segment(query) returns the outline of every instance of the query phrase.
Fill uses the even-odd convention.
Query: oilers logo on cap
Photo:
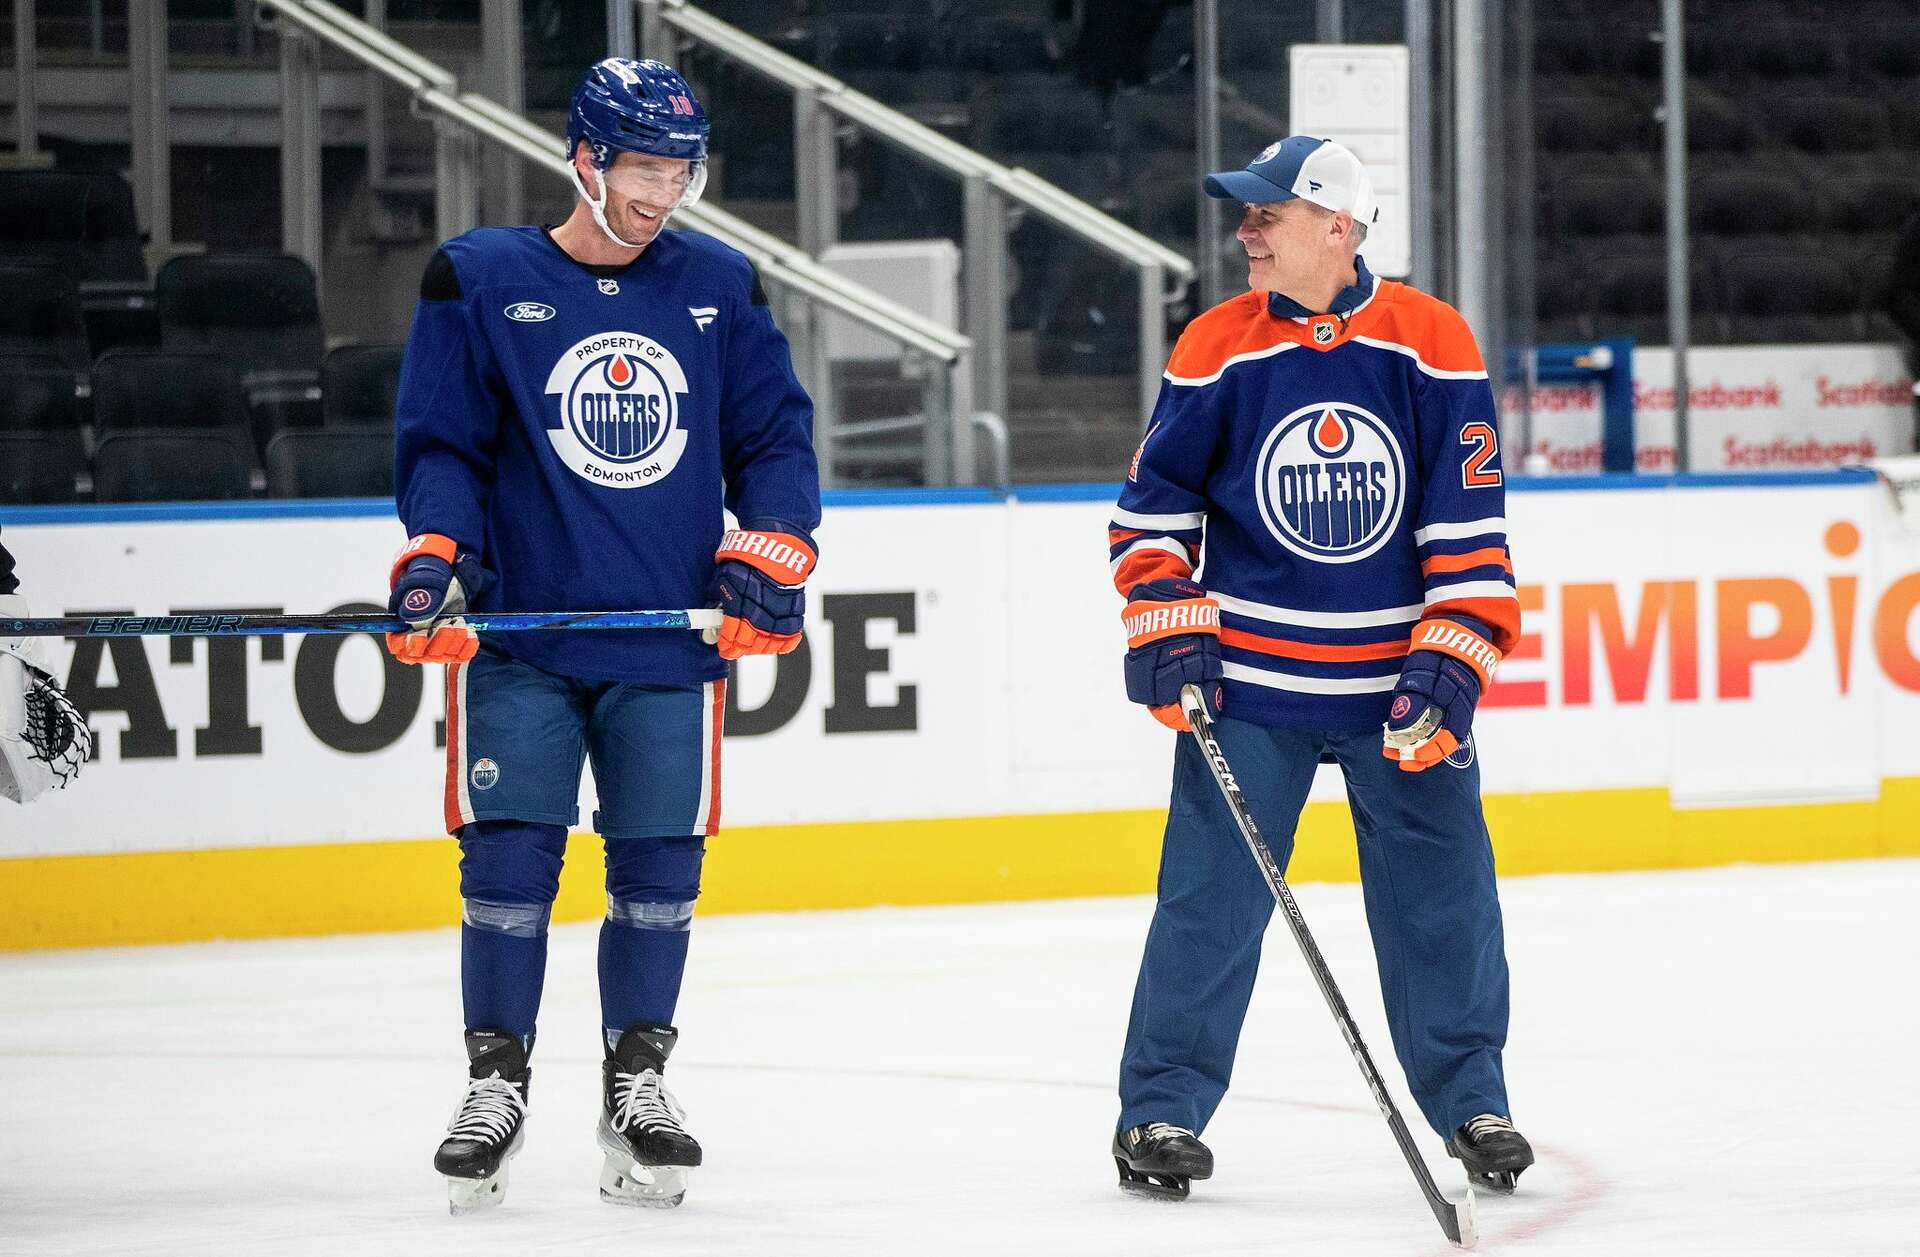
[[[1403,511],[1407,476],[1404,454],[1391,429],[1373,413],[1347,402],[1323,401],[1295,410],[1275,425],[1262,444],[1257,465],[1257,498],[1262,519],[1271,534],[1291,552],[1316,562],[1355,563],[1377,552],[1396,531]]]
[[[1219,172],[1206,176],[1203,187],[1210,196],[1256,204],[1302,199],[1329,210],[1349,212],[1359,222],[1371,228],[1378,222],[1378,205],[1366,170],[1353,151],[1333,141],[1311,136],[1293,136],[1265,147],[1243,170]]]
[[[570,469],[585,479],[611,488],[635,488],[658,482],[670,474],[685,452],[689,435],[680,422],[681,400],[688,391],[686,376],[674,356],[657,342],[634,333],[612,332],[587,337],[564,352],[550,374],[543,391],[559,398],[559,426],[547,429],[553,448]]]

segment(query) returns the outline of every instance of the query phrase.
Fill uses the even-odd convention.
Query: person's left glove
[[[771,523],[764,527],[745,527],[727,531],[715,556],[716,564],[707,599],[721,609],[724,618],[715,640],[722,658],[729,660],[756,654],[786,654],[801,642],[805,608],[804,584],[817,562],[817,552],[809,538]]]
[[[1383,756],[1396,761],[1403,771],[1420,772],[1453,754],[1469,737],[1477,705],[1502,655],[1479,631],[1456,621],[1438,619],[1419,624],[1391,700],[1383,734]]]
[[[390,613],[410,625],[410,632],[386,634],[386,646],[397,661],[409,664],[453,664],[470,660],[477,651],[478,637],[463,617],[471,598],[481,595],[491,580],[474,556],[461,552],[452,538],[437,534],[421,534],[410,539],[394,560],[390,572]]]
[[[1219,605],[1197,582],[1182,578],[1162,578],[1139,583],[1129,593],[1122,617],[1130,645],[1123,664],[1127,699],[1147,706],[1155,719],[1172,730],[1187,732],[1191,725],[1181,705],[1181,691],[1187,683],[1199,684],[1210,717],[1218,717],[1223,710],[1222,663],[1219,644]]]

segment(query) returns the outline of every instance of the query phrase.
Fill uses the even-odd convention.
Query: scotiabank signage
[[[1689,414],[1693,470],[1808,470],[1855,464],[1914,450],[1913,385],[1896,346],[1868,344],[1702,347],[1689,353]],[[1531,400],[1532,429],[1524,469],[1533,474],[1591,473],[1602,470],[1599,395],[1595,385],[1541,385]],[[1635,350],[1636,464],[1641,471],[1671,471],[1674,465],[1674,384],[1671,352],[1658,347]],[[1520,398],[1513,389],[1502,399],[1508,425],[1515,423]]]

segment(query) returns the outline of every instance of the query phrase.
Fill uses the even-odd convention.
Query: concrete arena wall
[[[1513,481],[1507,506],[1527,634],[1486,699],[1476,734],[1501,870],[1513,874],[1920,854],[1920,745],[1902,734],[1920,718],[1920,545],[1869,472]],[[1152,887],[1170,736],[1125,703],[1117,673],[1123,639],[1104,564],[1104,525],[1114,486],[1031,489],[1006,501],[975,491],[831,495],[803,652],[742,665],[730,696],[722,836],[710,843],[703,913],[1144,893]],[[454,843],[440,834],[442,707],[437,677],[389,663],[370,637],[56,644],[56,669],[93,719],[100,755],[74,789],[0,814],[0,949],[440,927],[458,920]],[[380,574],[401,536],[386,502],[0,510],[36,613],[329,608],[380,603]],[[1324,773],[1301,825],[1296,880],[1354,878],[1352,837],[1337,781]],[[602,911],[597,841],[577,834],[556,917],[586,920]]]

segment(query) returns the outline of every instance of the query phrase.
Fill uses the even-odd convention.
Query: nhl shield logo
[[[609,278],[601,278],[596,281],[599,292],[606,295],[618,295],[620,289],[617,280]]]
[[[1297,409],[1275,424],[1262,445],[1257,463],[1256,495],[1262,519],[1272,536],[1294,554],[1316,562],[1345,564],[1361,561],[1379,550],[1398,527],[1404,508],[1407,475],[1405,455],[1391,428],[1371,412],[1346,402],[1324,401]]]
[[[1330,321],[1320,321],[1313,324],[1312,331],[1312,338],[1317,345],[1324,345],[1331,344],[1336,335],[1335,325]]]
[[[547,428],[555,452],[576,475],[606,487],[628,489],[655,483],[669,475],[685,453],[689,435],[680,421],[681,401],[689,391],[686,376],[674,356],[657,342],[634,333],[604,333],[586,338],[563,353],[551,372],[543,391],[558,398],[558,425]]]

